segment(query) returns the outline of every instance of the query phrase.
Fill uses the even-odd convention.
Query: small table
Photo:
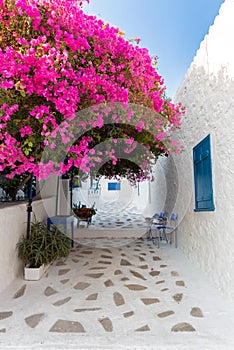
[[[160,240],[165,240],[168,244],[168,237],[167,239],[166,229],[170,227],[165,226],[167,225],[167,218],[159,218],[155,221],[153,220],[150,227],[150,237],[149,239],[153,241],[154,244],[156,244],[156,239],[158,244],[157,243],[158,249],[160,246]]]
[[[78,219],[77,223],[77,227],[80,228],[80,222],[82,222],[82,221],[87,223],[87,229],[88,227],[91,223],[92,217],[86,217],[88,218],[82,217],[77,216],[77,221]]]
[[[67,234],[67,230],[68,224],[71,224],[71,246],[74,247],[74,216],[72,215],[56,215],[58,216],[50,217],[47,220],[47,226],[49,230],[50,228],[50,226],[53,225],[63,225],[66,236]]]

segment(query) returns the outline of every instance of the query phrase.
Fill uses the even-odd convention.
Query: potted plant
[[[24,236],[21,241],[17,244],[18,254],[19,258],[21,258],[25,265],[24,270],[24,278],[28,280],[36,280],[40,279],[43,274],[51,263],[56,259],[60,257],[66,257],[68,256],[71,244],[70,238],[61,232],[56,226],[52,225],[50,231],[47,227],[45,223],[37,221],[31,223],[31,227],[30,234],[29,238]]]
[[[86,207],[86,205],[80,205],[80,202],[79,205],[75,204],[74,204],[72,209],[74,213],[78,220],[78,227],[80,221],[86,221],[88,226],[91,222],[92,218],[92,216],[96,214],[97,211],[94,206],[94,203],[92,207]]]

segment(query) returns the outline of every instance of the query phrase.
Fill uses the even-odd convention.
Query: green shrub
[[[25,264],[25,265],[31,267],[39,267],[43,264],[48,264],[54,260],[60,257],[67,257],[69,253],[71,242],[70,238],[60,231],[59,228],[54,225],[51,226],[51,230],[49,230],[45,224],[37,221],[31,224],[31,230],[29,238],[23,237],[21,241],[17,245],[19,259],[20,257]]]

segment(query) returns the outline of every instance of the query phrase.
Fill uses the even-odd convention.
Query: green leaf
[[[22,97],[25,97],[26,95],[25,91],[21,90],[20,93]]]
[[[19,81],[17,82],[16,82],[14,86],[15,86],[16,90],[20,84],[20,81]]]

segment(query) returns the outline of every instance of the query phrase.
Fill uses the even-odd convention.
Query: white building
[[[173,173],[177,176],[167,180],[169,192],[176,188],[176,197],[174,210],[178,212],[181,220],[178,232],[178,247],[193,261],[200,264],[201,268],[207,275],[222,291],[226,295],[234,300],[234,191],[234,148],[233,144],[234,132],[234,7],[234,0],[226,0],[222,5],[213,25],[204,39],[176,95],[175,102],[181,101],[186,108],[186,115],[183,119],[182,129],[178,134],[178,138],[185,147],[185,152],[181,155],[175,156],[169,161],[173,166],[170,172],[170,166],[168,162],[169,173]],[[201,149],[193,150],[196,145],[208,136],[210,139],[210,155],[209,151],[209,142]],[[203,165],[203,160],[212,157]],[[193,151],[197,153],[193,160]],[[197,171],[194,176],[194,167]]]

